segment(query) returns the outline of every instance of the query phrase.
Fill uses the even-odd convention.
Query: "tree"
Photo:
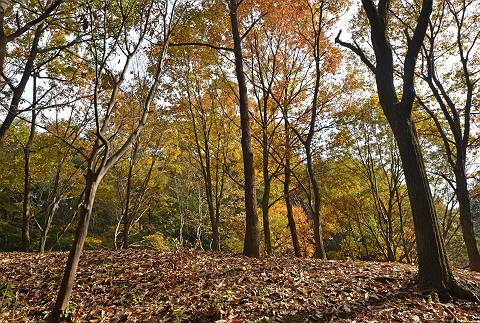
[[[251,134],[248,98],[248,92],[243,64],[242,39],[245,37],[240,34],[237,14],[238,8],[238,4],[237,0],[229,0],[229,12],[232,37],[234,46],[233,51],[235,58],[235,71],[238,83],[240,118],[240,123],[242,134],[241,140],[244,169],[244,180],[245,202],[246,222],[244,246],[244,255],[252,257],[259,257],[259,245],[258,222],[256,194],[255,174],[253,150],[251,140]]]
[[[426,291],[434,290],[443,298],[457,296],[478,300],[474,294],[458,285],[453,275],[446,256],[444,244],[438,224],[436,211],[434,205],[412,115],[413,104],[415,99],[415,90],[414,81],[416,61],[426,33],[433,4],[433,0],[423,0],[421,10],[412,36],[406,32],[407,40],[407,50],[404,58],[402,79],[403,83],[401,99],[399,99],[395,84],[394,62],[391,43],[388,37],[388,22],[391,14],[390,1],[386,0],[380,0],[377,6],[372,0],[362,0],[362,4],[368,20],[375,58],[374,65],[358,45],[344,42],[340,38],[341,32],[337,35],[336,42],[354,52],[375,76],[378,96],[383,111],[391,127],[398,146],[410,200],[415,229],[418,260],[418,284],[421,290]]]
[[[19,6],[15,15],[9,13],[10,1],[7,0],[2,2],[2,6],[0,9],[0,78],[2,86],[6,85],[11,92],[7,95],[11,103],[3,106],[7,111],[5,118],[0,127],[0,147],[2,144],[7,132],[15,118],[22,112],[29,110],[21,109],[22,98],[28,83],[34,71],[35,64],[37,71],[41,66],[55,59],[61,51],[79,42],[81,38],[76,37],[73,41],[61,43],[48,44],[48,46],[42,46],[41,41],[47,30],[52,33],[57,32],[56,27],[50,26],[49,19],[53,17],[59,20],[57,10],[64,0],[46,1],[44,7],[41,3],[23,6]],[[7,75],[6,66],[10,64],[7,59],[10,53],[8,53],[9,45],[15,42],[18,44],[27,43],[28,51],[19,58],[20,62],[19,67],[14,68],[14,75]],[[36,63],[39,56],[51,53],[50,57],[46,58],[41,62]],[[32,11],[41,13],[32,15]]]
[[[226,51],[234,54],[235,74],[237,80],[239,104],[241,136],[241,142],[243,161],[244,184],[242,185],[244,189],[245,211],[245,222],[244,255],[252,257],[259,257],[259,246],[258,220],[256,194],[255,173],[255,169],[251,135],[247,82],[244,72],[242,42],[259,19],[256,19],[251,26],[246,29],[245,33],[241,34],[238,13],[238,8],[242,1],[234,0],[227,0],[228,14],[230,22],[230,35],[233,42],[233,48],[200,42],[186,42],[170,44],[173,46],[201,46],[211,48],[220,51]],[[212,2],[215,8],[216,3]]]
[[[171,7],[168,1],[155,6],[155,1],[150,1],[146,4],[135,3],[100,4],[101,7],[90,7],[89,12],[91,24],[90,31],[94,35],[102,35],[102,37],[92,37],[91,46],[91,53],[94,64],[94,86],[91,98],[94,112],[94,119],[95,124],[90,134],[93,144],[89,148],[87,155],[77,148],[78,152],[84,157],[87,163],[87,168],[85,174],[85,186],[79,211],[78,222],[75,236],[68,258],[60,288],[49,318],[50,322],[58,322],[69,301],[73,286],[80,258],[87,235],[90,220],[98,187],[103,178],[107,173],[122,157],[140,134],[145,126],[160,83],[171,34],[177,23],[180,12],[179,8],[180,4],[175,1]],[[123,122],[115,122],[120,104],[119,97],[123,91],[122,86],[125,81],[132,61],[138,52],[145,44],[145,37],[152,34],[157,26],[161,31],[156,35],[158,44],[151,49],[155,57],[149,83],[144,82],[129,90],[134,91],[139,91],[140,108],[141,114],[132,130],[122,128]],[[123,63],[117,73],[113,71],[112,56],[119,52],[123,53]],[[127,131],[126,139],[119,143],[114,141],[120,131]],[[132,40],[127,37],[134,30],[138,37]],[[152,23],[154,18],[159,18],[159,27]]]
[[[253,138],[257,140],[261,147],[263,186],[263,191],[261,201],[261,205],[263,225],[265,249],[267,254],[272,255],[272,247],[269,214],[269,210],[272,205],[272,183],[274,178],[278,176],[282,168],[282,163],[278,163],[272,170],[270,156],[273,152],[273,147],[276,143],[277,132],[281,125],[280,111],[279,107],[271,97],[272,89],[278,76],[277,68],[279,56],[278,58],[281,42],[273,35],[267,32],[260,34],[254,30],[252,38],[249,43],[249,47],[251,59],[250,68],[249,79],[252,84],[252,91],[254,95],[257,109],[250,114],[255,123],[259,125],[261,132],[260,136],[253,134]]]
[[[373,221],[362,217],[360,224],[367,229],[368,233],[372,236],[375,246],[382,253],[382,258],[388,261],[394,261],[404,259],[408,262],[411,262],[410,251],[410,242],[406,237],[406,216],[404,208],[406,192],[403,177],[399,153],[390,129],[385,119],[381,114],[380,108],[375,98],[358,107],[348,108],[340,115],[346,120],[342,127],[338,136],[339,140],[345,140],[346,150],[342,149],[346,158],[356,161],[352,166],[348,166],[351,178],[355,178],[355,174],[360,175],[362,180],[366,184],[363,189],[368,195],[367,201],[361,202],[367,214],[373,214]],[[400,245],[403,249],[403,254],[399,255]]]
[[[439,1],[437,19],[430,22],[426,41],[423,47],[422,56],[425,62],[422,66],[421,78],[428,86],[433,99],[418,99],[420,104],[432,119],[436,126],[443,143],[447,161],[453,171],[455,180],[450,182],[459,203],[460,220],[463,237],[466,247],[471,271],[480,271],[480,255],[476,240],[472,219],[470,198],[467,180],[467,168],[468,158],[467,151],[472,143],[471,127],[475,93],[478,92],[476,85],[480,79],[474,73],[472,63],[475,59],[472,50],[478,41],[478,26],[475,22],[475,15],[470,14],[471,6],[478,6],[478,2],[462,2],[445,0]],[[450,29],[455,30],[455,47],[444,50],[441,45],[445,41],[450,42],[450,35],[446,35]],[[442,62],[442,56],[455,57],[456,63],[452,69],[447,68],[451,63]],[[454,82],[454,86],[450,88],[447,82]],[[451,79],[448,75],[455,75],[455,80]],[[458,93],[463,93],[459,98]]]
[[[34,75],[33,95],[33,99],[31,111],[31,122],[30,131],[27,143],[23,146],[24,156],[24,182],[23,205],[23,212],[22,235],[22,243],[24,251],[29,251],[30,247],[30,223],[32,215],[31,195],[32,195],[31,181],[30,168],[30,160],[32,149],[36,128],[36,120],[38,111],[36,111],[36,93],[37,89],[36,82],[36,76]]]
[[[225,161],[227,157],[228,139],[226,128],[222,123],[221,117],[222,115],[220,102],[222,98],[217,96],[216,89],[211,85],[216,85],[217,81],[213,80],[213,84],[209,85],[204,79],[200,79],[200,75],[194,76],[189,65],[194,65],[196,70],[200,68],[194,63],[194,59],[189,58],[185,65],[187,65],[187,70],[183,87],[185,87],[188,110],[192,128],[196,153],[197,164],[199,164],[204,186],[208,213],[212,232],[212,243],[211,248],[216,251],[220,251],[220,213],[224,196],[225,180]]]

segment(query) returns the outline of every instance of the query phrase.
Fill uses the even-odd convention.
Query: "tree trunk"
[[[323,237],[320,219],[320,193],[318,183],[316,180],[313,168],[312,156],[311,154],[310,145],[306,145],[307,170],[313,193],[313,199],[310,198],[309,205],[311,209],[313,220],[314,239],[315,245],[314,257],[318,259],[327,259],[325,250],[323,242]]]
[[[470,200],[465,172],[461,171],[455,172],[457,197],[459,203],[460,221],[463,238],[466,246],[469,262],[469,266],[472,271],[480,272],[480,256],[476,240],[472,219]]]
[[[121,249],[127,249],[129,245],[129,234],[131,223],[131,214],[130,210],[132,190],[132,183],[133,171],[138,150],[139,144],[138,139],[134,145],[129,164],[129,170],[127,180],[125,204],[123,212],[123,223],[122,238]]]
[[[414,225],[418,258],[418,283],[421,291],[437,291],[440,297],[449,298],[450,294],[470,298],[466,291],[460,288],[455,281],[448,263],[433,201],[422,156],[419,145],[415,127],[410,116],[402,113],[401,109],[397,109],[395,115],[387,115],[397,142],[401,158],[411,205]]]
[[[2,146],[5,138],[10,127],[17,115],[17,110],[12,107],[11,106],[5,118],[0,127],[0,147]]]
[[[219,251],[219,218],[214,206],[214,195],[212,182],[211,161],[211,157],[209,141],[206,135],[206,131],[204,130],[205,161],[204,176],[205,185],[207,200],[208,209],[212,230],[212,250]],[[198,153],[201,154],[200,148],[198,145]],[[198,156],[201,158],[201,155]]]
[[[213,199],[213,188],[211,182],[212,179],[211,176],[210,162],[207,162],[206,173],[207,174],[205,182],[207,201],[208,211],[212,229],[212,250],[219,251],[219,232],[217,212],[215,211]],[[207,155],[208,160],[210,160],[210,156]]]
[[[258,222],[254,162],[253,151],[251,143],[251,134],[248,103],[248,93],[243,65],[243,58],[240,35],[237,17],[237,0],[229,0],[229,12],[231,24],[231,28],[234,45],[235,65],[236,76],[238,81],[239,93],[240,120],[242,133],[241,145],[242,149],[244,172],[245,209],[246,213],[246,228],[245,233],[244,248],[243,252],[245,256],[255,257],[259,257],[259,243]]]
[[[24,157],[25,161],[24,166],[24,182],[23,205],[22,228],[22,245],[23,251],[29,251],[30,247],[30,232],[31,210],[31,192],[30,169],[30,158],[31,138],[33,138],[33,128],[30,133],[30,137],[27,144],[24,149]]]
[[[391,205],[390,205],[388,209],[386,214],[387,220],[386,244],[387,250],[387,261],[395,261],[396,257],[395,252],[394,240],[393,223],[392,215],[393,211]],[[393,192],[389,193],[393,195]]]
[[[400,229],[399,227],[401,237],[402,245],[404,251],[404,255],[407,263],[411,263],[410,250],[407,244],[407,241],[405,235],[404,215],[398,187],[396,187],[395,190],[395,196],[396,196],[399,215],[399,219]]]
[[[40,243],[39,252],[44,254],[45,250],[46,243],[48,236],[48,235],[54,215],[56,212],[58,208],[60,201],[60,200],[55,197],[52,203],[53,204],[48,207],[47,213],[47,217],[44,229],[43,230]]]
[[[24,147],[24,188],[23,205],[22,238],[22,246],[24,251],[29,251],[31,239],[30,234],[31,208],[31,196],[32,192],[31,186],[30,165],[30,161],[31,153],[33,142],[35,136],[36,124],[35,126],[37,113],[35,109],[36,101],[36,79],[34,76],[33,96],[32,117],[29,136],[26,144]]]
[[[12,92],[12,97],[10,105],[9,105],[7,114],[0,127],[0,147],[2,146],[7,133],[13,122],[19,113],[19,106],[26,87],[34,68],[34,62],[38,53],[38,47],[43,30],[43,23],[36,27],[28,57],[19,82]],[[3,14],[0,14],[0,26],[1,30],[0,41],[0,69],[3,73],[4,65],[4,59],[6,55],[6,50],[7,42],[5,38],[5,34],[3,32]],[[37,88],[35,84],[33,88]]]
[[[269,217],[271,180],[268,167],[269,161],[269,157],[268,144],[269,146],[268,138],[267,129],[264,128],[262,141],[263,157],[262,164],[263,162],[263,172],[264,186],[264,190],[261,203],[262,210],[263,226],[265,246],[265,250],[268,255],[272,255],[272,248],[270,228]]]
[[[73,244],[68,256],[67,262],[60,288],[57,298],[49,318],[49,322],[55,323],[58,322],[65,309],[68,305],[73,287],[80,257],[82,253],[84,244],[87,236],[90,218],[92,213],[96,193],[99,182],[96,174],[89,170],[86,177],[86,186],[83,203],[81,204],[79,214],[79,219]]]
[[[212,250],[217,251],[221,250],[220,249],[219,234],[219,228],[217,220],[216,222],[215,220],[214,225],[212,225]]]
[[[301,257],[301,251],[295,222],[291,200],[290,185],[291,176],[290,161],[290,157],[288,156],[289,152],[288,151],[285,160],[285,168],[284,191],[284,196],[287,212],[288,225],[290,230],[291,236],[294,252],[296,257]],[[287,144],[287,149],[290,149],[288,145]]]

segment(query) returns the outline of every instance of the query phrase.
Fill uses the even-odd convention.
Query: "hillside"
[[[113,252],[87,252],[82,258],[68,316],[76,322],[107,322],[184,321],[207,322],[215,321],[242,322],[248,321],[279,322],[345,322],[358,321],[420,322],[463,321],[471,322],[480,319],[480,306],[461,301],[443,304],[435,301],[435,295],[421,295],[415,291],[413,281],[415,268],[406,264],[350,261],[321,261],[308,259],[270,258],[251,259],[228,253],[187,252],[163,253],[146,250],[130,250]],[[43,320],[53,302],[67,253],[30,254],[22,253],[2,253],[0,262],[1,306],[0,322],[37,322]],[[480,284],[480,275],[457,269],[456,274],[464,282],[472,286]]]

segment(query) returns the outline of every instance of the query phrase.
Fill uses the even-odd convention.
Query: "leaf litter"
[[[449,303],[440,303],[435,294],[423,295],[415,289],[415,267],[406,264],[356,261],[328,261],[282,257],[248,258],[235,254],[191,251],[187,250],[165,253],[149,250],[133,250],[85,252],[82,256],[70,304],[65,314],[66,321],[81,322],[335,322],[480,322],[480,305],[456,299]],[[26,253],[0,253],[0,322],[41,322],[45,320],[54,301],[62,276],[67,253],[30,254]],[[462,270],[455,270],[455,274],[460,281],[474,289],[480,287],[480,274]]]

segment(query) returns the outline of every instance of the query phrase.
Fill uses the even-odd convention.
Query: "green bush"
[[[96,237],[92,237],[90,236],[86,238],[85,243],[85,248],[91,250],[96,250],[101,249],[103,241],[100,239]]]
[[[170,251],[171,249],[170,245],[167,242],[163,235],[158,233],[156,233],[151,235],[145,236],[143,237],[144,245],[147,247],[158,250],[164,252]]]

